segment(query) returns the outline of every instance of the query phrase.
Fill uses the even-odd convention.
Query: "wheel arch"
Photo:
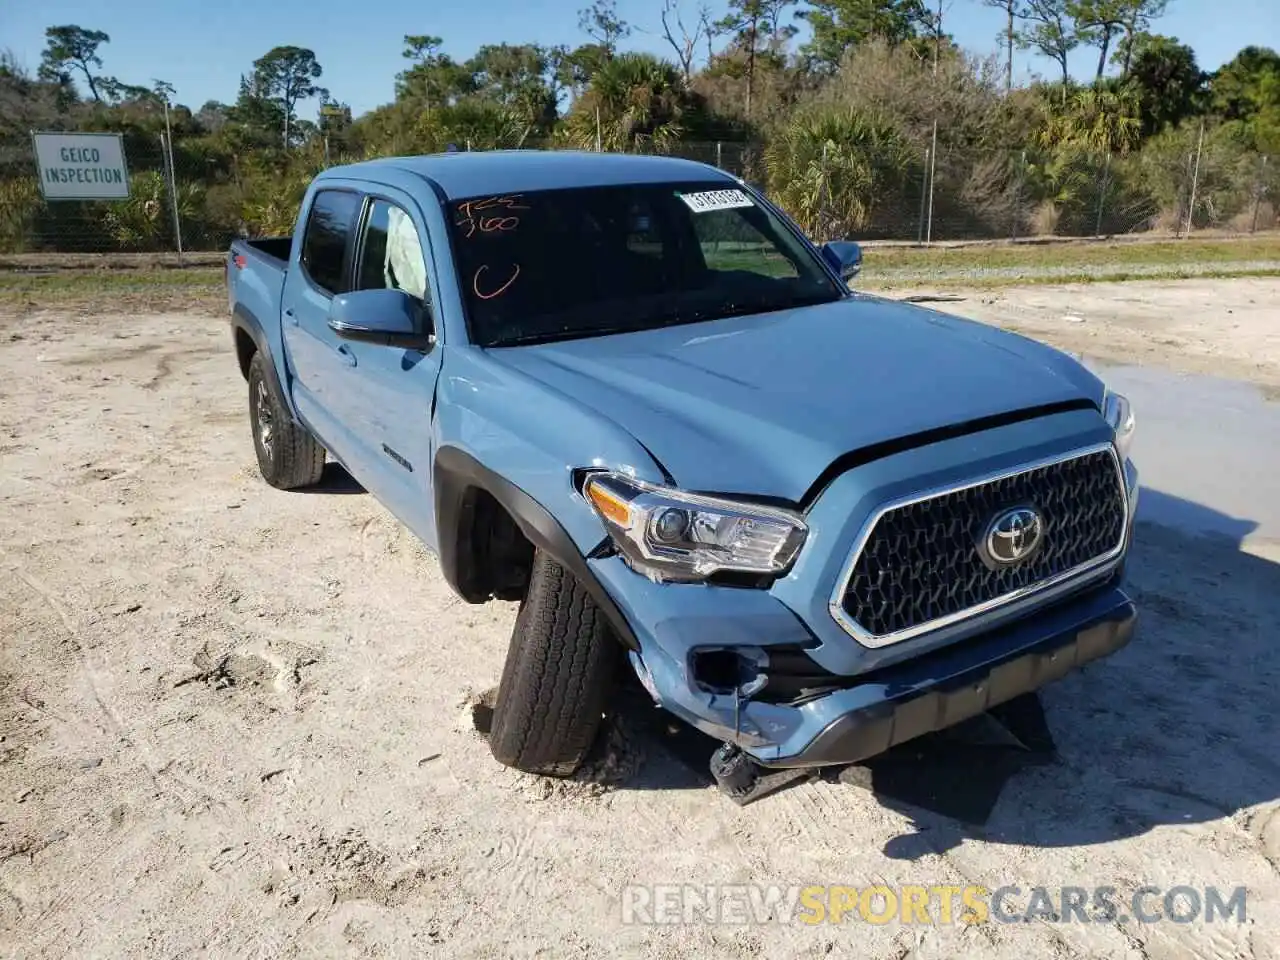
[[[459,448],[445,445],[436,454],[433,479],[439,562],[447,582],[465,601],[482,604],[494,595],[494,579],[483,543],[477,544],[476,532],[485,530],[482,513],[490,502],[499,507],[530,546],[547,554],[580,581],[607,618],[615,635],[629,650],[639,650],[638,639],[615,601],[595,576],[571,537],[553,515],[528,493]]]
[[[238,366],[246,382],[249,378],[249,369],[255,354],[260,353],[264,355],[269,385],[279,406],[294,418],[293,407],[279,380],[278,366],[260,321],[251,311],[238,303],[233,310],[231,320],[234,347]]]

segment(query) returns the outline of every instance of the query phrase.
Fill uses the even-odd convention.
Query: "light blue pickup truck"
[[[317,483],[330,456],[437,554],[444,577],[467,602],[520,601],[495,707],[489,745],[498,761],[534,773],[570,775],[586,757],[628,664],[657,704],[723,742],[710,761],[722,789],[744,803],[777,771],[854,762],[1028,692],[1128,643],[1137,612],[1121,586],[1139,486],[1128,454],[1135,424],[1128,402],[1070,356],[1019,335],[849,289],[861,257],[856,243],[813,244],[758,190],[719,169],[679,159],[521,150],[384,159],[325,170],[307,190],[293,238],[234,241],[226,264],[235,352],[247,385],[253,441],[264,480],[283,490]]]

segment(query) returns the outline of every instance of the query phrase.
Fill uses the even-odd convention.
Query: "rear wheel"
[[[536,551],[528,589],[517,618],[497,696],[489,740],[492,753],[501,763],[527,772],[558,776],[571,776],[591,748],[616,679],[622,651],[603,615],[584,587],[571,573],[541,551]]]
[[[325,450],[304,427],[293,421],[288,412],[282,408],[271,387],[266,357],[259,351],[251,360],[248,379],[249,411],[255,451],[262,476],[271,485],[280,489],[292,489],[313,485],[320,480],[325,462]]]

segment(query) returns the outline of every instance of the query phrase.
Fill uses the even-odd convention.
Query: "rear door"
[[[362,201],[361,194],[351,189],[326,187],[317,191],[306,214],[297,262],[288,270],[281,299],[283,334],[293,375],[292,388],[297,411],[323,445],[341,462],[348,464],[358,452],[353,420],[344,401],[354,359],[347,342],[342,340],[327,326],[332,298],[349,289],[350,264]]]
[[[428,350],[412,350],[354,341],[347,345],[356,360],[344,409],[349,410],[362,444],[361,460],[371,468],[357,478],[428,545],[435,546],[431,473],[433,458],[431,425],[433,398],[441,366],[441,343]],[[381,186],[365,200],[352,261],[352,289],[399,288],[419,303],[422,332],[439,332],[438,304],[433,294],[432,259],[426,226],[414,199],[398,190]]]

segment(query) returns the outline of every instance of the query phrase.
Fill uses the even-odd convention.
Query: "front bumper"
[[[616,555],[591,558],[587,564],[638,638],[640,649],[631,653],[632,666],[656,703],[712,737],[734,743],[764,767],[803,767],[854,762],[930,731],[945,728],[1020,694],[1033,691],[1082,665],[1121,649],[1132,637],[1137,612],[1122,586],[1139,482],[1131,461],[1124,465],[1129,511],[1125,543],[1120,555],[1108,565],[1052,591],[1036,593],[1015,604],[901,642],[875,648],[860,644],[836,623],[826,606],[856,530],[874,505],[922,483],[942,482],[978,469],[999,468],[1023,458],[1088,444],[1105,435],[1097,415],[1078,412],[1006,427],[985,436],[989,456],[975,467],[973,441],[960,438],[886,457],[836,478],[808,512],[811,539],[793,571],[768,590],[692,584],[656,584],[636,575]],[[707,650],[730,651],[744,662],[747,673],[770,677],[765,687],[744,698],[732,684],[708,684],[697,658]],[[799,664],[800,678],[786,675]]]
[[[1032,692],[1091,661],[1108,656],[1127,644],[1133,635],[1137,609],[1119,589],[1108,591],[1107,603],[1114,603],[1110,610],[1077,623],[1054,623],[1052,632],[1044,636],[1047,622],[1017,625],[984,637],[972,647],[947,649],[917,661],[910,661],[873,678],[863,678],[854,688],[829,695],[828,711],[842,711],[804,745],[795,744],[754,757],[770,767],[800,767],[853,763],[930,732],[944,729],[1025,693]],[[1020,646],[1020,633],[1044,637]]]

